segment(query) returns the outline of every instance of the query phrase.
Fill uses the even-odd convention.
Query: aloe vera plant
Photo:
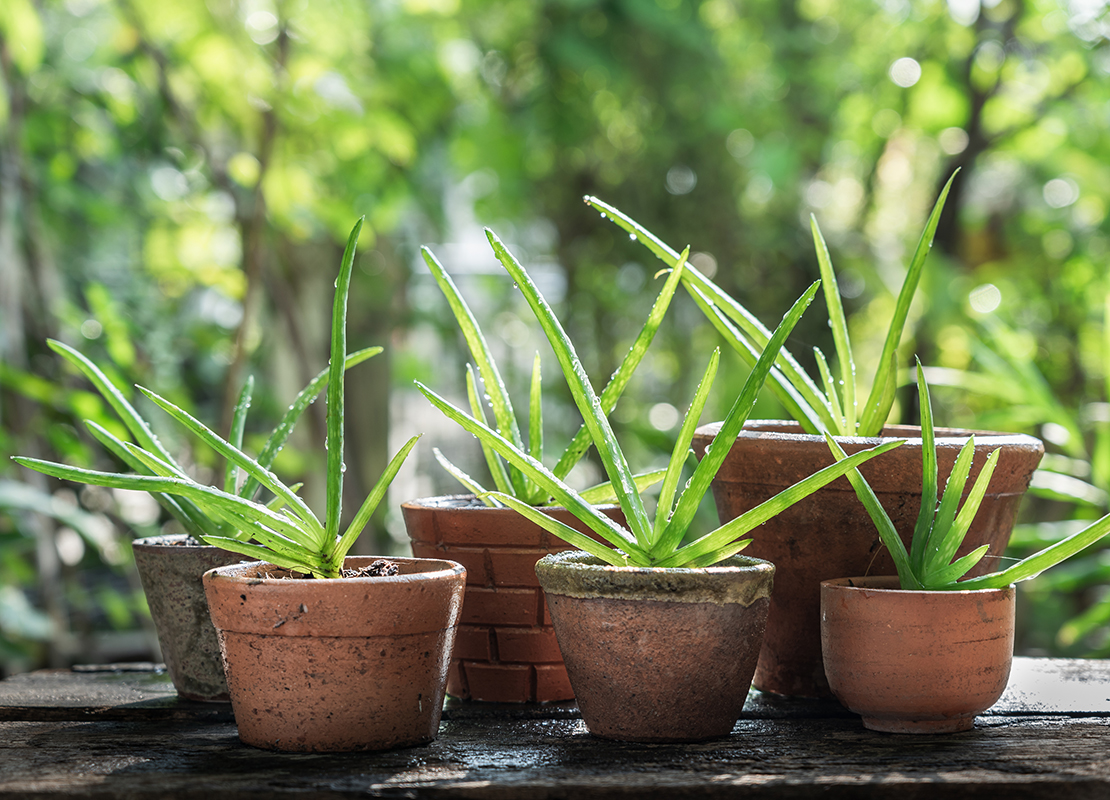
[[[544,461],[543,428],[540,355],[534,357],[529,391],[528,442],[526,449],[521,435],[525,427],[519,422],[502,376],[476,318],[445,268],[428,248],[423,247],[422,255],[454,314],[472,356],[473,365],[467,364],[466,381],[468,399],[472,415],[483,422],[488,422],[478,380],[485,388],[484,394],[492,413],[494,430],[539,462]],[[497,492],[491,492],[435,449],[434,453],[438,461],[452,476],[489,506],[501,507],[500,495],[507,495],[532,506],[549,505],[552,499],[551,492],[510,461],[505,461],[486,441],[481,441],[484,457]],[[678,286],[681,270],[674,270],[665,282],[641,330],[598,398],[605,415],[612,411],[655,336]],[[586,453],[591,443],[589,432],[582,424],[551,470],[562,481]],[[615,496],[611,484],[607,482],[581,492],[590,503],[611,502]],[[636,485],[642,490],[659,481],[663,473],[659,471],[635,476]]]
[[[955,172],[942,190],[923,231],[899,293],[870,390],[865,393],[857,385],[856,369],[846,320],[829,252],[815,218],[811,216],[811,225],[840,374],[836,379],[823,351],[813,348],[820,379],[815,381],[784,347],[769,375],[769,389],[806,433],[872,437],[880,434],[894,402],[898,375],[897,350],[947,195],[955,177]],[[749,310],[693,267],[687,266],[683,274],[683,283],[711,323],[749,366],[753,366],[772,334]],[[584,201],[633,236],[669,267],[676,265],[679,254],[629,216],[591,195]]]
[[[97,367],[74,350],[58,344],[51,345],[89,377],[128,426],[137,443],[122,441],[98,425],[90,424],[93,434],[109,449],[140,474],[123,474],[83,469],[42,460],[16,456],[14,462],[57,478],[108,487],[146,491],[156,497],[197,539],[219,547],[317,577],[340,578],[344,558],[371,517],[419,436],[413,437],[395,455],[346,529],[340,534],[343,459],[344,374],[347,368],[380,352],[380,348],[369,348],[346,355],[346,310],[356,245],[363,222],[359,219],[349,236],[336,285],[332,323],[330,364],[296,398],[256,459],[241,449],[252,384],[248,380],[237,403],[228,440],[223,438],[179,407],[141,386],[140,391],[228,461],[223,488],[201,484],[190,477],[163,447],[134,408]],[[324,521],[319,520],[299,495],[269,469],[302,412],[325,386],[327,402],[327,505]],[[274,495],[266,504],[254,498],[261,487]],[[246,476],[240,486],[240,470]]]
[[[827,467],[713,531],[684,544],[695,511],[748,416],[781,346],[820,287],[817,281],[794,303],[768,341],[719,432],[683,489],[679,490],[683,468],[689,457],[693,433],[710,391],[719,364],[719,349],[715,349],[683,423],[662,482],[654,520],[649,515],[641,493],[608,420],[603,403],[594,390],[569,337],[525,269],[490,230],[486,233],[500,262],[518,286],[552,346],[590,437],[628,522],[627,529],[607,517],[530,454],[486,424],[479,414],[468,415],[419,382],[418,387],[435,406],[531,479],[605,541],[600,542],[565,525],[507,493],[492,493],[496,498],[571,545],[585,551],[610,564],[649,567],[706,567],[736,554],[751,540],[742,537],[761,523],[865,461],[902,443],[898,440],[884,443]],[[686,266],[684,255],[676,259],[671,279],[679,279]]]
[[[1105,516],[1083,529],[1002,570],[963,580],[959,580],[980,561],[989,547],[985,545],[960,558],[953,560],[980,506],[994,471],[1000,451],[992,450],[961,508],[957,509],[968,480],[974,448],[974,437],[970,437],[960,450],[945,488],[938,502],[937,456],[930,396],[922,367],[917,363],[917,382],[921,411],[923,477],[921,510],[907,551],[890,518],[858,470],[848,473],[848,478],[878,529],[882,541],[893,557],[902,589],[925,590],[960,590],[1001,588],[1033,577],[1074,555],[1110,533],[1110,515]],[[839,463],[844,463],[845,453],[838,443],[826,432],[827,443]]]

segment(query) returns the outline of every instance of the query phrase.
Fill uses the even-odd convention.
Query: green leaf
[[[482,451],[495,485],[500,491],[511,494],[516,491],[516,485],[523,485],[521,476],[517,478],[517,484],[513,483],[504,463],[496,453],[485,442],[480,442]],[[468,400],[474,417],[487,424],[484,407],[479,397],[473,368],[468,363],[466,373],[466,381]]]
[[[1095,543],[1110,533],[1110,515],[1106,515],[1082,530],[1050,546],[1045,548],[1002,571],[962,581],[952,588],[962,589],[1001,588],[1017,582],[1035,577],[1045,570],[1069,558]]]
[[[938,482],[938,468],[935,441],[935,435],[930,394],[921,363],[917,360],[917,381],[921,421],[923,466],[922,471],[923,477],[921,507],[911,542],[910,561],[915,575],[924,575],[926,546],[936,513]]]
[[[892,440],[855,454],[828,466],[779,493],[712,532],[677,550],[671,555],[658,561],[656,567],[683,567],[693,564],[706,565],[705,557],[712,553],[721,552],[737,539],[844,474],[849,474],[861,463],[903,444],[905,440]]]
[[[428,248],[422,246],[421,254],[449,304],[474,360],[487,392],[492,410],[496,429],[513,442],[515,446],[523,449],[523,443],[518,422],[507,389],[479,325],[448,273]],[[510,469],[510,476],[514,494],[521,494],[526,490],[519,474]]]
[[[564,507],[615,547],[629,553],[630,557],[639,558],[635,563],[646,563],[646,553],[626,531],[583,499],[542,464],[529,456],[487,425],[468,416],[417,380],[416,386],[435,407],[470,433],[487,442],[503,457],[527,474],[529,478],[544,487],[551,495],[555,503]],[[504,500],[499,494],[495,493],[499,500]]]
[[[972,436],[961,448],[950,474],[925,546],[924,559],[924,574],[946,564],[959,547],[951,547],[951,540],[956,532],[954,522],[958,505],[968,478],[974,453],[974,440]]]
[[[390,461],[339,541],[325,556],[324,563],[326,568],[338,571],[342,569],[345,557],[363,530],[388,490],[389,486],[411,451],[421,437],[421,433],[412,437]]]
[[[357,242],[364,221],[361,217],[354,225],[347,242],[336,282],[332,318],[330,358],[326,400],[327,404],[326,425],[326,535],[324,541],[329,546],[338,539],[342,505],[344,438],[343,424],[345,415],[344,383],[345,369],[344,357],[347,351],[346,326],[347,304]]]
[[[241,390],[234,408],[228,442],[238,449],[242,450],[243,440],[247,415],[249,411],[254,385],[254,376],[248,376]],[[227,461],[225,471],[225,480],[224,487],[226,492],[236,492],[238,481],[239,469],[234,463]]]
[[[109,378],[90,360],[78,351],[59,341],[50,339],[47,343],[50,347],[74,366],[90,380],[115,411],[140,446],[159,455],[162,459],[170,463],[175,463],[172,456],[161,444],[151,430],[149,425],[139,414]]]
[[[859,436],[875,436],[879,434],[893,404],[893,393],[887,393],[888,384],[894,381],[897,368],[897,351],[928,253],[931,248],[942,210],[953,182],[959,170],[957,169],[948,180],[936,202],[919,241],[899,294],[881,354],[878,360],[879,369],[866,404],[864,417],[861,421]]]
[[[905,547],[890,517],[882,506],[874,492],[858,470],[847,472],[847,477],[875,525],[883,544],[892,556],[902,589],[918,589],[922,587]],[[842,463],[847,457],[846,453],[830,434],[826,432],[824,437],[835,459]]]
[[[989,550],[989,545],[983,545],[970,553],[924,576],[921,587],[926,590],[937,590],[955,582],[976,565]],[[958,589],[963,587],[953,586]]]
[[[149,398],[223,457],[243,468],[247,473],[255,478],[263,487],[277,495],[283,497],[291,509],[304,523],[307,529],[315,533],[317,542],[324,543],[324,529],[315,516],[302,499],[294,493],[272,473],[261,468],[256,462],[243,452],[233,447],[198,420],[164,398],[142,387],[137,387]]]
[[[486,234],[499,260],[512,277],[538,320],[554,351],[580,413],[589,431],[600,460],[611,482],[639,547],[646,550],[649,546],[651,526],[626,460],[572,343],[529,275],[493,232],[486,228]]]
[[[571,527],[545,514],[536,508],[513,497],[502,493],[493,493],[501,502],[512,508],[535,524],[543,528],[571,546],[589,553],[612,565],[627,566],[628,560],[622,557],[619,552],[583,534]]]
[[[805,433],[814,434],[835,428],[836,423],[827,399],[820,391],[814,399],[816,407],[799,393],[778,368],[771,369],[767,385],[788,414],[799,423]],[[728,318],[695,287],[688,287],[691,295],[711,323],[742,359],[749,369],[755,366],[761,352],[731,324]]]
[[[825,386],[826,394],[833,417],[836,424],[832,429],[833,434],[844,436],[855,436],[854,424],[850,428],[841,406],[834,378],[829,368],[826,357],[820,348],[814,347],[814,353],[823,385]]]
[[[263,468],[269,469],[289,438],[301,416],[325,387],[330,373],[330,366],[318,374],[300,391],[268,438],[255,461]],[[345,371],[382,352],[383,348],[379,346],[362,349],[348,354],[344,361]],[[242,497],[251,498],[259,486],[258,482],[249,476],[237,493]]]
[[[843,412],[843,423],[840,434],[847,436],[855,436],[856,424],[856,370],[849,339],[847,323],[840,297],[840,292],[826,243],[822,235],[815,216],[811,215],[811,225],[828,312],[841,374],[843,389],[843,401],[840,405]],[[834,385],[829,394],[830,404],[837,394]]]
[[[641,362],[661,324],[682,277],[689,252],[688,247],[676,260],[639,333],[620,364],[604,388],[599,398],[603,412],[608,415],[614,408],[636,369]],[[586,453],[592,443],[588,427],[583,424],[553,469],[554,475],[564,479]]]
[[[747,346],[755,355],[749,365],[754,364],[755,357],[765,348],[771,333],[752,313],[692,266],[687,265],[682,274],[683,284],[690,290],[697,289],[706,301],[735,323],[744,337],[751,339]],[[783,347],[776,365],[778,369],[771,375],[777,385],[790,387],[790,393],[804,399],[811,407],[811,411],[794,418],[804,426],[818,415],[823,396],[821,392],[789,352]],[[676,266],[679,254],[641,225],[614,207],[592,196],[586,196],[585,202],[630,234],[669,267]],[[738,353],[744,355],[742,348],[736,348]]]
[[[611,482],[607,481],[577,492],[581,498],[591,505],[598,505],[614,503],[616,498]],[[658,470],[634,475],[637,490],[641,493],[662,480],[665,474],[665,469]]]
[[[448,460],[438,448],[433,448],[433,453],[439,464],[471,493],[482,498],[485,505],[489,507],[500,507],[499,503],[489,497],[489,491],[483,487],[467,473]]]
[[[694,398],[686,414],[669,461],[667,470],[661,488],[657,506],[653,535],[653,555],[657,557],[669,553],[674,547],[667,548],[661,539],[674,512],[674,500],[684,465],[687,460],[695,430],[700,418],[719,367],[720,349],[714,348],[706,370],[696,390]]]
[[[783,344],[816,294],[821,281],[816,281],[802,295],[785,315],[764,349],[713,440],[706,450],[687,486],[679,498],[676,508],[659,541],[657,553],[668,552],[679,545],[686,532],[704,495],[709,489],[713,479],[743,427]]]
[[[152,497],[172,516],[182,525],[188,534],[198,539],[203,534],[220,534],[220,525],[205,515],[188,500],[160,493],[153,493]],[[139,474],[148,474],[149,471],[143,462],[132,455],[123,442],[97,423],[87,419],[86,424],[93,436],[109,451]]]
[[[962,543],[982,502],[1001,453],[1000,447],[990,453],[971,490],[951,528],[941,541],[941,545],[932,560],[926,566],[928,572],[940,570],[950,562]],[[929,580],[924,575],[922,579]]]

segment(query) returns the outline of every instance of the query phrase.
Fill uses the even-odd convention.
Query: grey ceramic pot
[[[169,675],[179,695],[192,701],[227,702],[229,698],[215,630],[211,622],[202,581],[202,574],[210,569],[247,560],[241,555],[196,542],[186,535],[152,537],[136,540],[132,545],[136,564]]]

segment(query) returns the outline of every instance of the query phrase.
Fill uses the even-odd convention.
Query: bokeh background
[[[144,384],[225,431],[232,401],[248,374],[258,381],[248,443],[264,436],[298,389],[326,364],[331,291],[345,237],[358,216],[366,216],[351,299],[350,346],[385,345],[387,349],[348,375],[348,509],[354,509],[400,441],[427,432],[360,550],[402,554],[407,546],[395,506],[410,497],[458,491],[430,454],[438,445],[457,463],[480,472],[480,454],[411,389],[415,378],[461,400],[466,356],[452,316],[417,252],[427,243],[453,274],[482,321],[522,407],[533,353],[545,347],[485,241],[483,226],[493,228],[535,275],[575,339],[595,381],[614,370],[658,290],[658,261],[580,201],[591,193],[624,210],[677,249],[690,244],[694,262],[771,326],[818,273],[808,221],[815,214],[828,240],[864,372],[871,367],[910,254],[938,190],[959,168],[901,352],[906,367],[916,353],[931,370],[939,423],[1036,433],[1050,448],[1015,537],[1015,553],[1058,538],[1078,523],[1106,512],[1110,477],[1110,341],[1107,337],[1110,175],[1110,16],[1101,0],[177,0],[3,0],[0,4],[0,457],[0,671],[10,673],[46,665],[157,657],[127,543],[170,528],[148,497],[60,484],[10,464],[8,454],[53,458],[84,466],[119,469],[86,432],[83,419],[115,425],[100,398],[46,346],[49,337],[71,344],[107,368],[122,387]],[[613,417],[638,469],[661,464],[716,336],[681,291],[657,340]],[[1096,550],[1022,587],[1019,653],[1110,655],[1109,551]],[[321,506],[324,404],[317,403],[276,467]],[[578,427],[553,361],[548,358],[545,417],[552,451]],[[805,362],[813,345],[833,352],[824,309],[815,303],[787,346]],[[712,413],[719,415],[745,376],[743,366],[727,351]],[[205,476],[216,459],[166,426],[160,433]],[[767,397],[756,416],[782,415]]]

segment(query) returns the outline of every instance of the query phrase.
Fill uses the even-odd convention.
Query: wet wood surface
[[[30,673],[0,682],[0,797],[161,798],[263,797],[624,798],[632,797],[915,798],[1110,798],[1110,662],[1018,658],[1006,696],[967,733],[911,737],[866,732],[857,718],[832,702],[788,701],[752,692],[743,717],[728,738],[694,745],[630,745],[590,737],[572,704],[527,707],[452,703],[446,707],[439,737],[432,745],[378,754],[311,755],[270,753],[240,744],[229,705],[180,701],[157,665],[125,665]]]

